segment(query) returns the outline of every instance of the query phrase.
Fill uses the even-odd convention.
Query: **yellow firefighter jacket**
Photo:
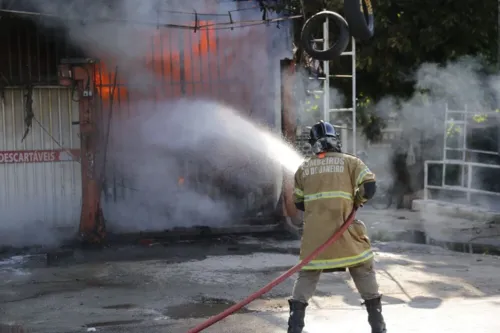
[[[304,224],[300,255],[301,259],[305,258],[326,241],[344,222],[353,209],[355,199],[359,203],[362,199],[362,184],[367,181],[375,181],[375,176],[363,162],[357,157],[342,153],[326,153],[306,159],[295,174],[295,183],[294,196],[295,202],[304,202]],[[365,226],[361,221],[355,221],[339,239],[302,269],[307,270],[321,270],[350,267],[371,259],[373,255]]]

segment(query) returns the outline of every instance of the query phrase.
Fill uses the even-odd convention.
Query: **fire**
[[[210,82],[209,78],[216,74],[217,69],[215,64],[210,64],[210,57],[216,58],[217,52],[217,42],[215,30],[202,29],[196,32],[188,30],[178,30],[161,27],[162,28],[154,28],[148,36],[151,40],[151,51],[144,55],[146,68],[160,80],[163,95],[177,96],[181,95],[181,81],[203,86],[201,90],[206,90]],[[98,65],[94,74],[95,83],[101,98],[110,101],[115,78],[115,62],[107,58]],[[130,89],[122,79],[117,77],[117,87],[114,93],[114,98],[127,98]],[[199,21],[201,26],[213,23],[212,21]]]
[[[128,91],[119,75],[116,78],[116,88],[115,83],[116,70],[109,70],[106,63],[114,63],[110,61],[105,62],[101,61],[95,68],[94,75],[94,79],[95,85],[100,95],[103,100],[109,100],[118,98],[122,100],[126,98],[128,94]],[[117,66],[112,66],[115,68]]]

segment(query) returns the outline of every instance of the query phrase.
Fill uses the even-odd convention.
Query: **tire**
[[[337,13],[329,11],[322,11],[311,16],[304,24],[301,34],[301,43],[304,50],[307,53],[314,59],[322,61],[330,61],[341,55],[341,53],[345,51],[349,43],[350,39],[349,27],[347,21]],[[322,25],[327,18],[340,28],[340,34],[333,45],[328,50],[318,50],[311,45],[312,36],[314,31]]]
[[[374,20],[373,9],[371,0],[344,0],[344,14],[347,21],[350,30],[350,34],[356,39],[361,41],[365,41],[373,37],[374,33]]]

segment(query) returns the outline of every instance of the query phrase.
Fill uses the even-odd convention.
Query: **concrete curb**
[[[469,219],[477,221],[489,221],[500,225],[500,212],[490,210],[480,207],[453,203],[443,202],[432,200],[419,200],[421,199],[412,201],[412,210],[421,212],[422,214],[435,215],[465,219]]]

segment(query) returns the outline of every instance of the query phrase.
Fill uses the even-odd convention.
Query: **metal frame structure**
[[[443,158],[441,161],[431,160],[425,161],[424,176],[424,200],[428,199],[428,189],[447,190],[466,192],[467,202],[471,203],[471,193],[500,196],[500,193],[472,188],[472,168],[477,167],[496,169],[500,169],[498,165],[471,162],[467,161],[468,157],[468,153],[476,153],[492,155],[499,155],[498,152],[471,149],[467,148],[467,134],[469,117],[473,115],[466,104],[464,110],[449,110],[447,103],[445,107],[444,129],[443,152]],[[461,148],[455,148],[448,146],[447,138],[448,126],[451,124],[456,125],[462,128],[460,132],[463,137]],[[446,185],[446,167],[449,165],[459,165],[462,167],[461,174],[462,174],[460,186]],[[428,171],[429,165],[442,165],[442,176],[441,185],[428,185]],[[461,153],[461,159],[448,159],[447,152],[452,151]],[[481,114],[492,114],[498,117],[498,113],[494,111],[481,111]],[[456,114],[458,119],[455,119],[451,116]]]
[[[474,167],[478,167],[496,169],[500,169],[500,166],[496,165],[479,163],[448,160],[436,161],[429,160],[425,162],[424,185],[425,185],[424,192],[424,200],[428,200],[428,189],[447,190],[452,190],[456,191],[465,192],[467,197],[467,202],[470,203],[471,201],[471,193],[480,194],[484,194],[498,196],[500,197],[500,193],[496,192],[477,189],[472,189],[472,170]],[[467,186],[456,186],[448,185],[444,184],[444,178],[441,186],[433,185],[428,185],[428,167],[432,164],[434,165],[439,164],[443,165],[443,169],[445,169],[446,165],[461,165],[463,169],[467,168]]]
[[[463,132],[465,136],[463,143],[462,148],[452,148],[446,146],[446,140],[444,143],[444,159],[447,160],[446,155],[446,150],[457,151],[461,151],[463,152],[462,156],[465,161],[466,152],[470,152],[486,154],[493,155],[498,155],[498,152],[492,151],[476,150],[467,148],[467,135],[466,137],[467,129],[467,123],[469,116],[474,115],[468,108],[466,104],[464,111],[456,110],[450,110],[446,104],[445,109],[445,132],[447,129],[447,124],[463,125]],[[448,118],[450,114],[456,114],[461,115],[462,120],[457,120]],[[481,111],[481,114],[487,115],[490,114],[497,116],[500,114],[495,111]]]
[[[325,76],[323,89],[323,118],[326,122],[330,120],[330,114],[333,112],[352,112],[352,153],[356,155],[356,134],[357,130],[356,121],[356,49],[354,36],[351,39],[351,51],[343,52],[340,56],[349,56],[352,58],[351,75],[330,75],[330,61],[323,61],[324,72]],[[350,78],[352,82],[352,107],[348,108],[330,108],[330,97],[329,90],[331,77],[340,78]],[[323,46],[326,51],[329,47],[329,20],[327,18],[323,26]]]

